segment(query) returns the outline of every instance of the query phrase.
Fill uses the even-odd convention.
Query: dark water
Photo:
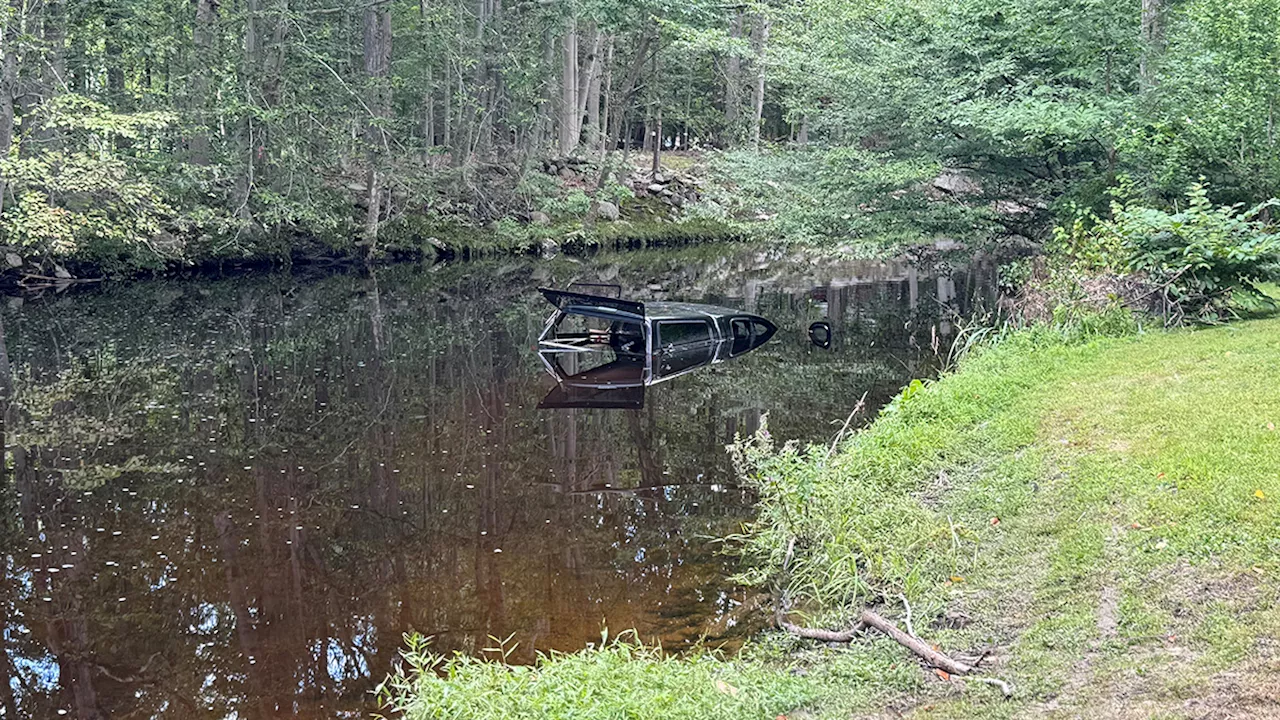
[[[528,661],[535,650],[581,648],[607,625],[677,649],[697,640],[732,646],[764,619],[751,594],[725,581],[735,565],[710,538],[734,531],[751,515],[751,494],[738,488],[723,446],[767,420],[775,437],[825,442],[864,390],[879,405],[911,378],[928,373],[952,330],[944,318],[990,286],[989,271],[859,262],[735,247],[538,262],[509,260],[430,268],[398,267],[360,274],[150,282],[80,293],[10,299],[2,314],[0,372],[15,389],[4,413],[7,462],[0,500],[0,600],[4,621],[0,708],[4,717],[322,718],[360,716],[371,707],[369,693],[391,668],[407,629],[434,636],[436,648],[480,654],[494,636],[514,635],[515,661]],[[532,288],[576,281],[619,282],[631,298],[709,301],[759,312],[782,328],[768,346],[649,389],[643,410],[536,410],[552,383],[532,350],[549,309]],[[826,315],[833,320],[836,344],[828,351],[809,345],[804,329]]]

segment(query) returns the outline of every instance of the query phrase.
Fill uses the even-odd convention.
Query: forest
[[[739,237],[832,244],[852,238],[877,249],[949,237],[1044,239],[1050,229],[1122,201],[1176,212],[1192,183],[1202,183],[1212,202],[1252,208],[1277,194],[1276,101],[1280,86],[1280,43],[1273,0],[1070,0],[920,0],[862,3],[828,0],[735,3],[587,0],[8,0],[0,11],[0,230],[8,269],[38,276],[123,274],[213,263],[453,254],[458,246],[525,251],[546,240],[590,246],[613,237]],[[619,216],[627,229],[601,227]]]

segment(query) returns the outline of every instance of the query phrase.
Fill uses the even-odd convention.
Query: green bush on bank
[[[1069,227],[1056,229],[1054,249],[1070,261],[1072,269],[1088,273],[1138,277],[1143,281],[1133,288],[1141,296],[1133,299],[1170,316],[1175,324],[1185,319],[1202,322],[1217,321],[1233,315],[1241,306],[1255,306],[1264,298],[1257,285],[1280,278],[1280,233],[1260,218],[1280,203],[1275,198],[1245,211],[1241,204],[1215,207],[1209,200],[1205,182],[1193,183],[1186,193],[1186,209],[1163,210],[1132,201],[1113,200],[1110,217],[1104,220],[1089,212],[1079,213]],[[1116,194],[1127,192],[1123,184]]]

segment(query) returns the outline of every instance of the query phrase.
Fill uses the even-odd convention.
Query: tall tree
[[[742,98],[742,58],[736,44],[743,36],[745,9],[738,5],[734,10],[729,32],[731,43],[730,51],[726,61],[725,82],[724,113],[725,126],[729,133],[734,133],[740,121]]]
[[[15,97],[18,91],[18,40],[24,4],[23,0],[10,0],[1,9],[5,12],[0,18],[0,37],[3,41],[3,54],[0,58],[0,159],[7,158],[13,144],[15,129]],[[0,192],[0,207],[4,203],[3,192]],[[3,179],[0,179],[0,191],[4,189]]]
[[[211,106],[211,80],[213,69],[218,18],[218,0],[194,0],[194,18],[191,28],[192,45],[194,50],[190,92],[190,105],[194,115],[194,128],[188,142],[191,161],[198,165],[207,165],[210,159],[210,143],[208,121],[205,111]]]
[[[1139,72],[1140,88],[1145,91],[1159,84],[1155,67],[1156,59],[1163,49],[1165,42],[1165,0],[1141,0],[1141,36],[1142,48],[1139,58]]]
[[[363,65],[366,78],[365,109],[368,114],[365,130],[368,166],[366,175],[367,203],[364,237],[369,255],[376,254],[378,233],[382,208],[381,165],[389,148],[385,122],[390,109],[390,89],[388,85],[392,45],[390,0],[376,0],[365,8],[363,19]]]
[[[753,98],[753,121],[751,131],[751,139],[752,147],[758,149],[760,145],[765,97],[766,81],[766,53],[771,24],[770,18],[765,13],[760,13],[757,17],[752,29],[751,41],[755,68],[755,80]]]
[[[577,114],[579,107],[579,33],[576,17],[569,17],[560,43],[562,58],[560,111],[559,120],[559,150],[562,155],[568,156],[574,152],[578,143],[578,134],[579,118]]]

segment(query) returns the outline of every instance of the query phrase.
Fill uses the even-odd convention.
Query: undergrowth
[[[1202,181],[1188,187],[1184,207],[1170,210],[1150,207],[1133,198],[1132,184],[1123,180],[1112,191],[1113,199],[1108,217],[1100,217],[1091,211],[1079,211],[1069,223],[1056,229],[1049,256],[1040,262],[1021,310],[1042,321],[1046,310],[1055,311],[1062,307],[1076,307],[1095,312],[1117,304],[1162,317],[1167,325],[1217,322],[1273,306],[1257,285],[1280,278],[1280,234],[1264,219],[1280,201],[1273,199],[1247,209],[1242,205],[1214,206],[1209,199],[1207,184]]]

